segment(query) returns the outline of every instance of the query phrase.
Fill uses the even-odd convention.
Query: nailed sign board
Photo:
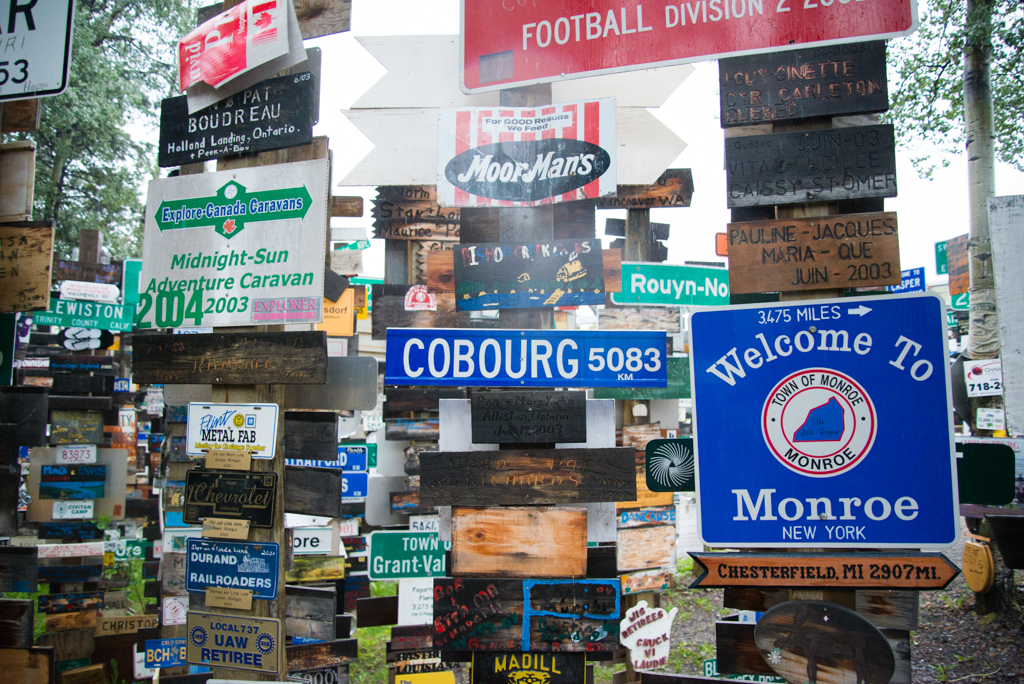
[[[579,240],[542,244],[462,243],[454,248],[454,271],[456,304],[459,311],[601,304],[605,301],[603,252],[599,240]]]
[[[512,9],[486,0],[462,0],[462,45],[461,86],[468,93],[706,60],[732,55],[753,54],[792,49],[794,45],[817,46],[867,39],[905,36],[917,29],[916,3],[911,0],[889,0],[866,9],[853,3],[826,6],[748,1],[734,5],[686,5],[664,0],[626,6],[614,0],[571,0],[555,6],[512,5]]]
[[[189,593],[206,593],[207,587],[223,587],[253,591],[252,598],[270,600],[277,598],[280,557],[278,544],[266,542],[259,543],[214,541],[205,539],[192,538],[186,540],[186,588]]]
[[[308,144],[312,141],[314,84],[314,73],[305,73],[271,78],[206,108],[189,115],[186,96],[164,99],[161,106],[160,139],[158,150],[158,164],[163,167],[201,162],[236,154],[253,154],[263,151]]]
[[[597,198],[616,194],[616,111],[614,98],[572,102],[524,108],[511,107],[441,108],[438,115],[438,199],[442,206],[519,206]]]
[[[200,524],[203,518],[210,517],[249,521],[251,528],[271,528],[273,523],[277,492],[277,474],[265,473],[226,471],[191,470],[186,473],[185,497],[183,519],[185,523],[191,525]]]
[[[649,670],[658,668],[667,664],[670,647],[672,623],[678,611],[676,607],[667,612],[662,608],[648,606],[647,600],[641,600],[627,612],[625,617],[620,624],[620,643],[630,650],[631,661],[635,670]]]
[[[679,439],[653,439],[647,442],[645,450],[646,483],[649,490],[655,492],[695,491],[695,467],[693,438],[681,438]]]
[[[622,262],[622,292],[611,293],[612,302],[620,305],[651,306],[720,306],[729,304],[729,273],[726,269],[698,266],[680,266],[657,263]]]
[[[719,60],[719,78],[722,127],[730,127],[798,119],[815,116],[833,116],[887,111],[889,107],[886,68],[886,41],[861,42],[810,47],[765,54],[751,54]]]
[[[388,330],[385,381],[389,385],[424,385],[507,387],[664,387],[668,381],[665,360],[666,333],[653,331],[573,331],[442,329],[393,328]]]
[[[39,487],[39,499],[46,500],[75,501],[101,499],[105,497],[106,465],[89,464],[76,466],[54,465],[41,465],[41,477]]]
[[[798,219],[741,222],[728,224],[729,274],[734,294],[889,285],[899,285],[901,280],[898,225],[895,211]]]
[[[61,297],[65,299],[81,300],[105,303],[117,303],[120,297],[120,288],[116,285],[83,281],[65,280],[60,283]]]
[[[0,291],[0,312],[46,311],[50,305],[50,284],[53,253],[54,227],[50,222],[25,222],[17,224],[0,226],[0,263],[3,267],[3,287]]]
[[[191,456],[201,456],[211,450],[225,450],[249,452],[253,458],[273,459],[277,433],[278,404],[211,404],[191,402],[188,407],[186,453]]]
[[[368,572],[371,580],[388,580],[414,578],[444,577],[447,573],[445,552],[451,550],[451,542],[441,542],[435,532],[389,531],[377,531],[369,534],[369,553]]]
[[[139,310],[136,324],[138,328],[193,326],[239,326],[281,323],[317,323],[321,321],[326,251],[328,163],[327,159],[275,165],[272,172],[265,168],[248,168],[154,180],[150,182],[146,209]]]
[[[135,307],[130,305],[91,302],[66,299],[50,299],[49,310],[33,313],[33,322],[38,325],[53,325],[65,327],[93,328],[125,332],[131,331],[136,314]]]
[[[943,300],[932,295],[893,295],[878,297],[748,306],[696,312],[691,318],[695,440],[697,448],[698,521],[702,542],[711,547],[899,547],[944,548],[956,542],[959,533],[956,466],[952,438],[951,399]]]
[[[272,674],[278,673],[279,649],[283,648],[280,620],[222,615],[189,610],[187,617],[187,659],[188,664],[237,669]]]
[[[476,444],[509,443],[581,443],[587,441],[586,402],[586,393],[581,391],[544,392],[540,391],[523,392],[483,392],[473,395],[471,403],[472,431],[472,442]]]
[[[542,682],[546,684],[573,684],[586,681],[586,653],[566,653],[536,654],[517,652],[507,653],[474,652],[473,657],[473,684],[517,684],[521,682]]]
[[[725,145],[727,204],[729,208],[866,198],[895,197],[897,193],[894,129],[892,125],[873,125],[836,129],[828,129],[728,138]]]
[[[445,208],[437,204],[437,186],[379,186],[373,204],[371,215],[373,219],[374,237],[385,239],[458,241],[460,234],[460,208]]]
[[[20,3],[15,0],[9,0],[5,3],[9,10],[2,15],[9,18],[5,24],[5,43],[14,48],[10,52],[4,51],[8,75],[0,85],[0,102],[59,95],[68,85],[72,43],[74,1],[48,3],[45,8],[36,7],[34,3]]]

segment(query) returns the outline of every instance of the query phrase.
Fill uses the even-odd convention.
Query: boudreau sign
[[[616,194],[616,127],[614,98],[522,108],[440,108],[439,113],[438,152],[438,203],[443,206],[497,206],[498,202],[511,202],[513,206],[532,206],[543,203],[589,199]]]

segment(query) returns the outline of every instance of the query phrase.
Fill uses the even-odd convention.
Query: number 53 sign
[[[58,95],[67,88],[73,26],[73,0],[46,3],[37,7],[35,2],[19,2],[15,0],[0,0],[0,15],[6,19],[4,42],[6,47],[0,60],[0,102]]]

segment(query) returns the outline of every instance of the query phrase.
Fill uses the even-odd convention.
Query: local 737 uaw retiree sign
[[[616,119],[615,100],[608,98],[522,108],[497,107],[441,108],[439,114],[438,147],[438,202],[442,206],[534,206],[539,204],[597,198],[616,194]]]
[[[312,323],[321,322],[327,226],[328,160],[311,161],[154,180],[150,182],[145,219],[145,236],[136,327],[246,326],[255,324]]]
[[[702,543],[714,547],[893,547],[942,548],[955,544],[959,535],[957,482],[951,418],[951,398],[943,301],[932,295],[895,295],[887,296],[747,306],[697,312],[692,317],[691,361],[697,458],[698,521]]]
[[[213,404],[193,402],[188,404],[186,453],[191,456],[203,456],[207,451],[226,450],[249,453],[253,458],[271,459],[274,455],[277,431],[278,409],[277,404]]]

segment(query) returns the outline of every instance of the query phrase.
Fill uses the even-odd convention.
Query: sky
[[[334,155],[333,178],[343,178],[373,146],[342,114],[387,71],[355,40],[354,36],[457,34],[459,30],[459,0],[353,0],[351,32],[306,41],[307,47],[319,46],[323,53],[320,121],[313,133],[328,136]],[[688,144],[670,168],[692,168],[695,190],[690,208],[652,209],[651,221],[671,224],[667,264],[687,261],[722,261],[714,252],[714,234],[724,232],[731,215],[726,206],[724,162],[724,138],[718,119],[717,61],[695,63],[695,70],[653,114]],[[925,267],[928,285],[944,283],[947,276],[936,276],[933,244],[969,232],[966,155],[951,157],[949,167],[938,169],[931,180],[921,179],[909,160],[929,150],[897,148],[898,197],[886,199],[885,210],[898,212],[902,269]],[[1003,163],[996,163],[996,195],[1024,194],[1024,174]],[[368,187],[335,187],[334,195],[365,195],[365,216],[360,219],[332,219],[332,225],[366,226],[368,236],[372,236],[369,199],[375,191]],[[364,275],[383,277],[383,240],[371,240],[371,248],[364,252]],[[609,217],[625,218],[625,211],[598,211],[598,236],[603,234],[604,220]]]

